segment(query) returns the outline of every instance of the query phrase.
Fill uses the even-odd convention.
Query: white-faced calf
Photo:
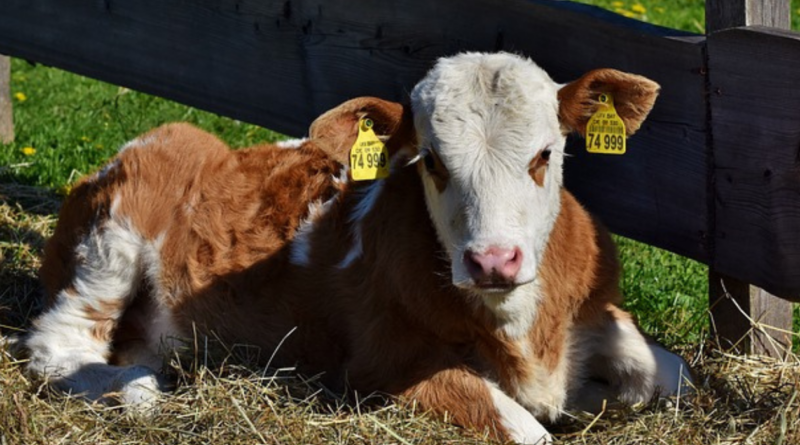
[[[685,390],[689,375],[685,361],[643,337],[630,315],[621,310],[616,251],[607,232],[561,187],[566,133],[585,131],[587,120],[601,105],[597,99],[602,92],[612,95],[629,134],[637,130],[654,103],[659,86],[645,78],[612,70],[593,70],[575,82],[560,86],[532,61],[508,54],[466,54],[440,60],[411,93],[411,108],[373,98],[356,98],[322,115],[311,127],[310,138],[287,147],[269,145],[233,151],[211,135],[182,123],[161,127],[128,144],[104,169],[81,181],[64,204],[56,231],[47,248],[41,274],[49,300],[26,342],[31,354],[28,369],[63,389],[99,401],[114,393],[125,403],[151,406],[159,392],[160,355],[176,338],[191,337],[195,330],[230,342],[254,345],[276,366],[297,366],[303,373],[323,373],[326,382],[367,394],[376,390],[410,400],[461,425],[488,430],[496,436],[530,444],[550,440],[539,420],[552,421],[567,409],[596,410],[604,398],[636,403]],[[367,117],[386,142],[392,171],[387,179],[353,182],[346,166],[361,121]]]

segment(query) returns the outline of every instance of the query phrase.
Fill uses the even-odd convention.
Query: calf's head
[[[408,110],[397,104],[373,98],[359,98],[345,103],[323,115],[311,127],[311,138],[323,142],[321,146],[342,162],[347,164],[347,152],[356,138],[359,118],[370,117],[376,122],[376,133],[389,136],[390,156],[404,151],[410,159],[418,159],[417,168],[424,187],[427,207],[439,238],[450,259],[453,285],[482,294],[505,293],[534,280],[560,207],[560,193],[566,136],[571,130],[583,134],[589,119],[603,105],[598,100],[600,93],[610,93],[629,135],[636,131],[652,107],[659,89],[657,84],[643,77],[608,69],[595,70],[566,85],[557,84],[531,60],[509,54],[468,53],[440,60],[412,92],[413,127]]]
[[[652,107],[659,88],[657,84],[643,77],[606,69],[591,71],[575,82],[560,86],[532,61],[509,54],[487,54],[469,53],[441,60],[413,90],[411,98],[419,150],[423,158],[420,169],[429,211],[439,236],[451,259],[453,285],[481,292],[504,292],[535,279],[552,228],[560,209],[560,193],[566,134],[571,131],[584,133],[588,119],[601,105],[598,98],[601,93],[610,93],[629,133],[636,131]]]

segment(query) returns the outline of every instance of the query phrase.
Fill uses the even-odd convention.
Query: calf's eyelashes
[[[434,182],[438,191],[441,193],[446,188],[449,177],[449,173],[439,157],[433,149],[429,147],[423,150],[421,154],[422,156],[422,163],[425,170],[430,175]]]

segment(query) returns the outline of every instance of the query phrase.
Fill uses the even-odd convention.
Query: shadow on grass
[[[44,189],[16,184],[0,184],[0,331],[5,337],[23,333],[32,318],[41,311],[43,296],[37,273],[42,252],[56,213],[60,205],[60,199],[54,193]]]
[[[63,199],[56,193],[48,189],[10,182],[0,183],[0,203],[4,202],[12,206],[19,206],[24,212],[41,216],[45,216],[54,215],[58,213]]]

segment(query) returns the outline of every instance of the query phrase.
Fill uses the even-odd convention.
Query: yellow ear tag
[[[350,152],[350,165],[352,178],[356,181],[371,180],[385,178],[389,176],[389,155],[388,150],[385,145],[377,136],[373,130],[373,120],[366,118],[362,118],[359,122],[358,126],[359,130],[357,138]]]
[[[596,112],[592,115],[587,124],[586,139],[586,148],[589,153],[623,155],[626,151],[626,134],[625,125],[622,119],[618,115],[614,106],[613,98],[610,94],[602,93],[598,99],[601,104]]]

